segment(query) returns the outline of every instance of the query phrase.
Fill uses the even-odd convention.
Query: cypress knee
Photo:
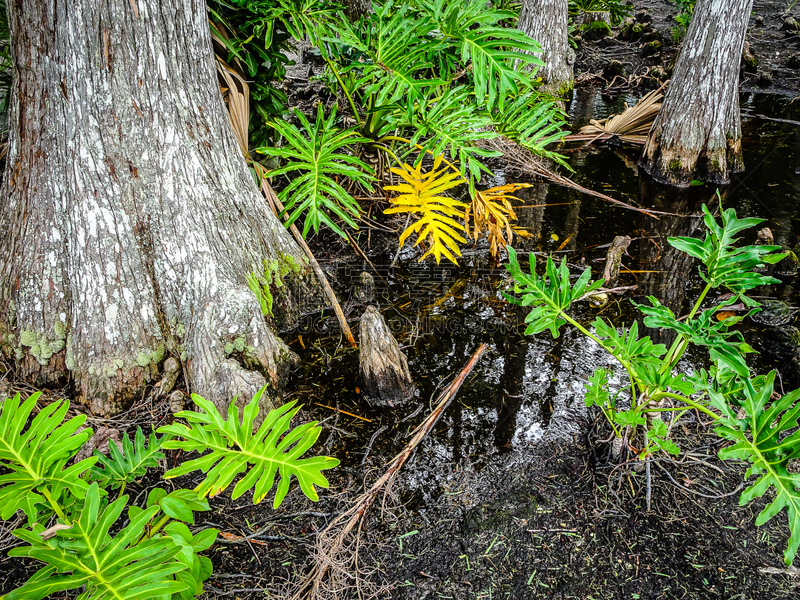
[[[368,306],[362,316],[360,324],[360,372],[364,393],[372,403],[378,406],[397,406],[403,403],[413,395],[414,387],[407,364],[407,360],[380,313],[374,306]]]

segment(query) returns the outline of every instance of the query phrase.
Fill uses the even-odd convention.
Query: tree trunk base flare
[[[565,98],[574,86],[573,67],[576,53],[569,47],[567,30],[568,18],[568,0],[523,0],[518,23],[518,29],[540,44],[542,48],[539,58],[544,62],[544,66],[539,67],[538,73],[544,82],[540,90],[559,98]]]
[[[653,125],[639,165],[657,182],[678,187],[688,187],[694,178],[720,185],[728,184],[732,173],[743,171],[738,85],[739,67],[752,0],[699,0],[697,4],[660,112]]]
[[[589,11],[582,14],[581,24],[582,34],[585,39],[601,39],[611,34],[611,16],[610,12],[604,11]]]
[[[124,410],[160,377],[158,372],[167,356],[180,357],[189,391],[202,395],[223,410],[235,394],[243,404],[266,383],[277,390],[296,357],[268,326],[288,327],[302,315],[323,305],[317,282],[303,254],[260,196],[240,154],[216,81],[205,3],[199,0],[160,1],[20,0],[9,7],[14,74],[8,159],[0,208],[0,350],[15,363],[19,374],[37,386],[72,384],[76,398],[95,414],[110,415]]]
[[[410,398],[414,392],[414,387],[407,364],[407,360],[380,313],[372,306],[368,306],[362,316],[360,324],[360,372],[365,395],[377,406],[399,406]]]

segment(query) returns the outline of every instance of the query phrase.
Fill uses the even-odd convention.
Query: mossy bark
[[[738,85],[739,65],[753,0],[698,0],[670,85],[643,152],[640,164],[657,182],[686,188],[694,178],[721,185],[729,183],[731,174],[743,170]]]
[[[266,260],[303,266],[283,273],[282,286],[271,290],[281,315],[271,323],[278,328],[323,304],[317,283],[293,240],[269,209],[252,181],[234,138],[217,84],[205,3],[199,0],[107,0],[21,0],[8,4],[14,67],[8,158],[0,206],[0,330],[3,352],[15,361],[21,374],[38,386],[72,383],[76,397],[98,415],[121,411],[158,376],[158,365],[168,354],[181,354],[189,388],[224,408],[234,394],[246,399],[267,382],[277,387],[292,354],[268,326],[246,282],[247,273],[263,270]],[[241,337],[246,341],[247,363],[226,356],[225,345]]]

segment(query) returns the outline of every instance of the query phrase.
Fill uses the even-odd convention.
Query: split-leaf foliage
[[[269,172],[269,177],[289,176],[280,197],[286,206],[286,224],[304,219],[303,236],[323,224],[344,237],[344,226],[356,229],[361,208],[346,185],[370,189],[372,170],[356,157],[367,146],[371,152],[385,153],[402,171],[408,156],[416,151],[415,169],[426,155],[443,155],[459,169],[474,198],[476,184],[489,170],[487,160],[501,155],[481,144],[502,134],[535,154],[566,164],[549,146],[567,134],[563,129],[565,115],[557,99],[538,91],[540,82],[535,70],[541,65],[539,44],[514,27],[517,13],[480,0],[449,0],[373,1],[371,14],[355,19],[344,16],[340,5],[312,0],[284,0],[274,3],[263,0],[231,0],[232,5],[216,0],[218,22],[229,24],[219,42],[228,50],[228,60],[244,63],[252,74],[260,70],[258,56],[272,65],[284,64],[255,48],[256,43],[287,39],[310,40],[325,64],[325,77],[340,107],[346,104],[353,127],[340,128],[332,110],[326,118],[320,110],[313,125],[300,112],[269,115],[266,122],[281,141],[257,145],[260,152],[287,162]],[[441,257],[441,248],[425,254]],[[255,104],[262,117],[269,112]],[[282,40],[274,51],[282,52]]]
[[[511,183],[475,192],[469,204],[445,195],[450,190],[467,183],[453,164],[442,167],[443,158],[440,154],[434,159],[431,171],[425,172],[421,164],[413,166],[404,163],[400,169],[390,170],[403,181],[395,185],[384,186],[384,190],[398,192],[397,196],[390,198],[390,207],[385,210],[384,214],[405,214],[417,216],[417,220],[406,227],[398,243],[403,246],[411,234],[416,234],[415,246],[426,243],[429,249],[418,260],[423,261],[427,256],[433,255],[438,265],[444,256],[454,264],[461,255],[459,243],[467,242],[461,231],[476,241],[485,234],[488,238],[490,255],[497,258],[504,247],[513,241],[513,236],[527,237],[528,232],[511,224],[517,218],[510,201],[518,199],[510,194],[531,184]]]
[[[301,491],[313,500],[319,499],[314,486],[329,487],[323,471],[337,466],[338,460],[327,457],[300,458],[314,444],[321,430],[315,421],[290,429],[290,421],[299,409],[292,403],[270,412],[253,435],[263,389],[245,407],[241,422],[234,402],[230,406],[227,420],[222,418],[215,406],[196,395],[192,398],[203,412],[183,411],[175,416],[186,419],[189,426],[175,422],[146,437],[139,428],[132,442],[125,436],[121,451],[112,443],[108,458],[98,453],[71,466],[70,462],[93,433],[89,428],[80,430],[86,419],[83,415],[66,419],[70,404],[65,400],[53,402],[34,413],[41,395],[37,392],[22,403],[19,394],[0,405],[0,465],[6,473],[0,477],[1,518],[8,519],[19,509],[25,512],[29,525],[11,532],[26,544],[10,550],[10,556],[33,558],[45,564],[25,584],[3,597],[10,599],[37,600],[56,593],[84,588],[78,597],[84,600],[191,599],[203,594],[203,582],[212,574],[211,560],[199,554],[214,544],[218,531],[209,527],[193,533],[186,524],[195,525],[194,512],[210,510],[206,495],[219,493],[238,478],[233,494],[234,498],[254,488],[254,503],[264,499],[279,479],[273,505],[277,508],[288,493],[292,477],[299,481]],[[194,489],[152,489],[143,505],[129,504],[130,496],[112,492],[140,478],[169,448],[204,453],[201,458],[189,461],[165,474],[170,478],[199,468],[208,471],[205,480]]]
[[[513,293],[505,296],[512,302],[533,308],[526,318],[528,335],[548,330],[555,338],[564,324],[570,324],[614,357],[628,375],[621,385],[612,385],[609,370],[599,367],[589,379],[585,395],[586,406],[595,406],[603,413],[618,439],[643,461],[660,452],[676,455],[680,450],[670,434],[671,425],[686,411],[695,408],[714,420],[716,434],[734,443],[718,452],[721,459],[738,459],[751,463],[745,477],[756,479],[740,496],[740,504],[746,504],[771,490],[774,497],[755,522],[760,526],[785,508],[791,533],[784,557],[787,565],[794,561],[800,542],[800,476],[788,472],[788,461],[800,457],[800,390],[773,399],[775,370],[766,375],[755,375],[743,356],[753,351],[733,326],[745,317],[732,317],[719,321],[713,317],[719,308],[742,302],[752,313],[759,310],[757,302],[745,294],[757,287],[778,281],[753,269],[780,261],[784,256],[777,246],[736,246],[739,233],[760,223],[760,219],[738,219],[733,209],[724,210],[718,221],[704,205],[705,236],[701,239],[684,237],[670,238],[668,243],[698,259],[705,286],[689,314],[679,318],[655,298],[648,298],[649,305],[635,305],[645,315],[644,326],[674,330],[677,336],[670,349],[639,334],[637,322],[620,329],[598,317],[590,326],[579,323],[568,311],[574,302],[598,289],[603,282],[590,283],[591,273],[588,267],[573,284],[565,261],[559,267],[548,257],[543,275],[537,274],[535,257],[531,254],[529,274],[522,269],[515,251],[509,246],[508,270],[514,281]],[[689,373],[677,369],[678,363],[690,345],[707,349],[712,368]],[[730,293],[705,307],[707,297],[718,290]]]

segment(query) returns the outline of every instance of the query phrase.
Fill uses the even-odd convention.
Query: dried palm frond
[[[232,127],[241,151],[246,159],[250,161],[249,147],[250,91],[244,73],[244,68],[239,59],[239,54],[232,45],[225,25],[208,20],[214,45],[219,87],[224,100]],[[223,51],[228,51],[230,63],[222,58]]]
[[[582,127],[579,133],[564,137],[564,141],[586,141],[605,140],[617,136],[621,141],[636,144],[644,144],[647,140],[649,131],[661,107],[660,101],[663,96],[660,89],[648,93],[633,106],[628,107],[620,114],[611,116],[601,120],[591,120],[589,125]]]
[[[220,87],[228,112],[233,131],[242,152],[246,159],[250,159],[248,146],[250,109],[249,102],[249,87],[242,74],[236,70],[218,56],[216,56],[216,65],[220,80]]]

